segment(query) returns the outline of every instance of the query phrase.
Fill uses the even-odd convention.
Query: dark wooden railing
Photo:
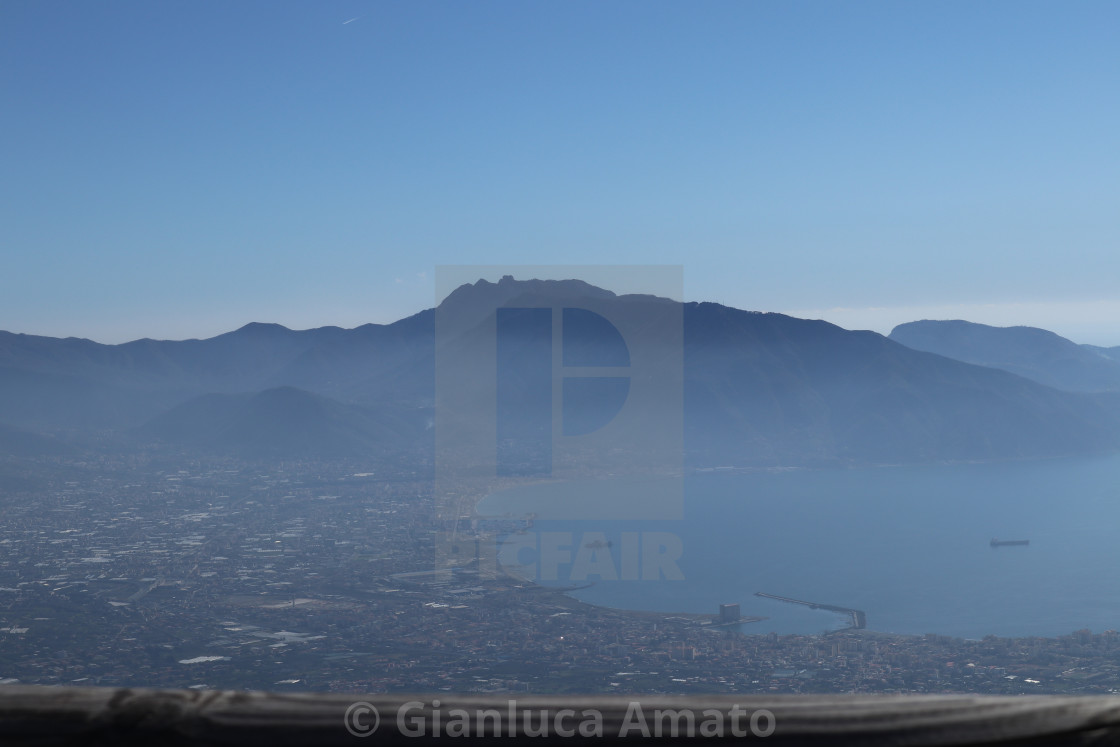
[[[513,742],[558,743],[590,736],[604,742],[686,743],[703,740],[815,745],[933,745],[1120,744],[1120,697],[986,696],[883,696],[541,697],[421,695],[406,697],[260,693],[256,692],[36,687],[0,685],[0,745],[296,745],[415,744],[439,736],[439,742],[463,734]]]

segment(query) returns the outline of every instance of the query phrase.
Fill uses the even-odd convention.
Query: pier
[[[764,621],[770,618],[763,616],[741,616],[738,620],[727,622],[700,622],[701,626],[705,628],[715,629],[730,628],[740,625]]]
[[[820,609],[847,615],[850,619],[850,629],[860,630],[866,628],[866,614],[861,610],[795,599],[756,591],[755,596],[771,599],[788,603],[797,604],[810,607],[812,609]]]

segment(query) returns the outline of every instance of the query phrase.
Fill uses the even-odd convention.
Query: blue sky
[[[927,317],[1045,326],[1084,342],[1120,346],[1120,4],[1113,2],[551,2],[31,2],[0,1],[0,247],[0,329],[116,342],[139,337],[207,337],[257,319],[296,327],[390,321],[432,305],[437,265],[683,264],[686,298],[826,318],[846,326],[887,331],[896,323]]]

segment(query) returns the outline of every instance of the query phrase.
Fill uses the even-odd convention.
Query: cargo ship
[[[1025,546],[1029,545],[1029,539],[1015,540],[1000,540],[993,537],[990,542],[990,546],[993,548],[1004,546]]]

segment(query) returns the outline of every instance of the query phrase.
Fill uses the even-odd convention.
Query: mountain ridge
[[[874,332],[846,330],[826,322],[733,308],[709,302],[679,304],[683,326],[685,440],[691,463],[792,466],[1046,457],[1107,451],[1120,447],[1120,397],[1061,391],[1011,373],[913,349]],[[112,347],[50,338],[36,342],[0,335],[0,424],[45,432],[67,428],[106,428],[127,430],[166,442],[253,452],[253,439],[261,440],[261,454],[330,453],[292,431],[320,434],[319,441],[347,454],[382,451],[389,446],[427,450],[435,383],[436,309],[428,309],[389,324],[292,330],[267,323],[253,323],[204,341],[135,341]],[[438,307],[477,327],[498,304],[574,304],[586,297],[628,313],[640,313],[644,304],[678,303],[649,296],[620,296],[580,281],[503,281],[461,285]],[[242,419],[235,428],[230,413]]]
[[[958,360],[1004,370],[1060,390],[1088,392],[1120,391],[1120,362],[1109,357],[1106,349],[1094,349],[1077,344],[1050,331],[1029,326],[997,327],[959,320],[922,320],[899,325],[891,331],[889,338],[917,350],[935,353]]]

